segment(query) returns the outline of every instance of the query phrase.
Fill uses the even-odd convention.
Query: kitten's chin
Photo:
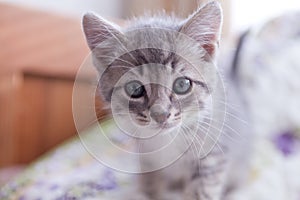
[[[144,120],[135,120],[134,124],[135,123],[138,126],[150,129],[162,129],[166,130],[174,128],[179,127],[181,122],[180,121],[180,120],[169,121],[168,123],[168,121],[163,123],[158,123],[153,120],[148,121]]]
[[[151,132],[151,131],[160,133],[161,132],[171,131],[176,129],[180,127],[180,122],[167,122],[165,123],[160,124],[158,123],[137,123],[137,125],[141,127],[146,129]]]
[[[167,123],[161,124],[157,124],[156,127],[157,130],[160,130],[161,133],[166,132],[171,132],[180,128],[180,122],[169,122]]]
[[[178,125],[178,123],[166,123],[164,124],[158,124],[158,127],[165,130],[176,128]]]

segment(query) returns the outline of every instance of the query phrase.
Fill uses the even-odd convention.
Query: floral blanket
[[[249,173],[247,184],[233,194],[231,199],[242,200],[300,200],[300,194],[300,97],[300,59],[299,55],[300,49],[300,38],[299,13],[294,13],[277,18],[259,28],[250,30],[239,50],[236,73],[240,81],[240,86],[246,97],[246,102],[249,107],[254,120],[254,130],[257,137],[255,143],[254,152],[251,158],[251,169]],[[122,189],[130,187],[133,177],[129,174],[118,172],[103,165],[90,155],[78,138],[74,138],[49,153],[32,164],[19,176],[0,189],[0,200],[18,199],[23,200],[47,199],[51,200],[70,199],[122,199],[116,196]],[[82,135],[87,141],[94,142],[93,137],[98,131],[98,126],[93,126]],[[113,132],[114,123],[107,122],[103,125],[107,131]],[[113,159],[120,159],[120,155],[108,152]]]
[[[54,200],[76,199],[101,199],[105,200],[116,199],[122,199],[117,197],[120,190],[129,187],[133,177],[129,174],[115,171],[105,166],[100,163],[86,151],[79,139],[75,138],[60,147],[49,153],[34,163],[23,173],[0,190],[0,199],[4,200],[17,199],[24,200],[45,199]],[[248,183],[232,197],[232,199],[267,200],[282,200],[286,199],[293,200],[299,200],[300,196],[300,171],[300,131],[277,134],[270,138],[260,139],[256,144],[249,177]],[[98,125],[87,130],[83,137],[92,139],[94,134],[98,133]],[[110,123],[106,123],[105,128],[112,128]],[[114,155],[115,159],[118,159],[118,155]]]

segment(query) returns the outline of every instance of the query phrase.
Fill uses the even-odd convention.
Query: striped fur
[[[142,137],[153,132],[159,127],[163,130],[164,134],[169,136],[175,133],[175,129],[181,130],[179,135],[181,143],[160,158],[152,157],[141,159],[141,166],[148,169],[177,152],[187,143],[191,145],[189,149],[172,164],[162,168],[137,175],[140,182],[135,192],[121,198],[123,199],[134,200],[150,199],[157,200],[179,199],[188,200],[213,200],[224,199],[225,190],[241,183],[233,177],[242,177],[243,170],[233,170],[232,167],[237,167],[240,162],[241,169],[247,169],[243,165],[248,162],[244,160],[248,150],[247,143],[233,142],[248,133],[247,128],[241,124],[241,119],[245,113],[242,107],[238,112],[230,106],[227,110],[210,110],[210,98],[215,97],[214,101],[226,107],[229,104],[239,104],[240,102],[234,86],[229,85],[228,102],[223,99],[218,99],[220,90],[216,86],[221,82],[217,78],[217,70],[214,66],[216,53],[219,44],[222,22],[222,10],[217,2],[212,2],[199,9],[188,18],[183,20],[163,14],[156,16],[146,16],[132,20],[129,26],[125,28],[118,27],[91,13],[84,15],[83,25],[87,41],[92,51],[94,64],[99,72],[99,91],[103,98],[110,104],[115,115],[127,127],[121,127],[131,132],[137,124],[143,127],[142,131],[134,133],[136,137]],[[144,95],[139,98],[131,98],[124,91],[124,85],[133,80],[137,80],[142,83],[145,90]],[[192,89],[188,94],[182,95],[175,94],[172,88],[177,77],[188,77],[192,85]],[[158,139],[137,140],[141,153],[157,149],[166,137],[162,136]],[[154,112],[162,115],[162,111],[168,115],[164,124],[165,129],[153,121]],[[219,111],[226,117],[225,122],[219,121]],[[213,146],[208,142],[213,141]],[[206,136],[204,132],[210,132]],[[206,150],[201,149],[204,145]]]

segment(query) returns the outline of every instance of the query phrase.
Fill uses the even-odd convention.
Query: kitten
[[[93,61],[99,73],[99,91],[104,101],[110,103],[113,115],[122,130],[136,139],[140,156],[140,175],[138,175],[138,191],[121,199],[153,199],[157,200],[174,199],[194,200],[215,199],[224,199],[230,190],[240,185],[244,179],[248,155],[250,151],[250,130],[241,119],[246,119],[245,112],[235,86],[229,79],[225,88],[215,65],[222,24],[222,11],[218,2],[210,2],[198,10],[185,20],[163,14],[155,16],[146,16],[132,20],[126,28],[119,27],[92,13],[87,13],[83,19],[83,26],[88,45],[92,51]]]

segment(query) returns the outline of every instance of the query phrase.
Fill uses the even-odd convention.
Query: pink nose
[[[163,123],[167,121],[169,114],[170,113],[164,112],[162,113],[152,113],[150,114],[152,118],[153,119],[158,123],[162,124]]]
[[[170,115],[170,113],[169,112],[164,110],[160,105],[154,105],[156,106],[152,106],[150,111],[150,115],[152,119],[153,119],[158,123],[162,124],[162,123],[166,122]]]

